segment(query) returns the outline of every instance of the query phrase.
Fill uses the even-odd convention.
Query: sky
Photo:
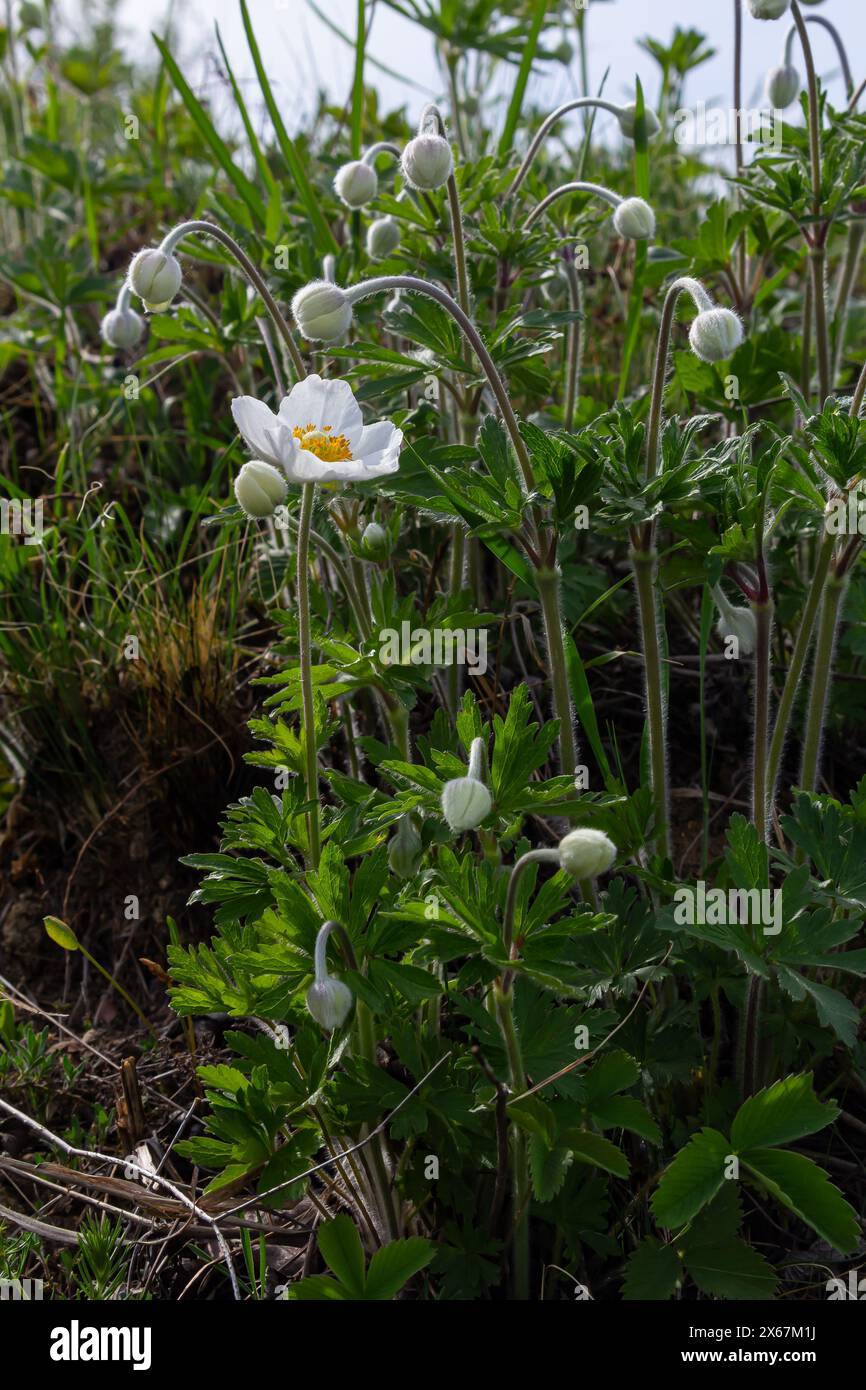
[[[718,53],[695,72],[686,91],[686,101],[732,106],[733,0],[591,0],[587,22],[591,91],[609,67],[605,96],[616,102],[633,94],[635,73],[639,74],[650,100],[658,93],[658,66],[636,43],[644,35],[667,41],[676,27],[701,29]],[[344,102],[352,82],[353,49],[328,26],[322,15],[345,34],[354,35],[357,0],[248,0],[252,21],[287,127],[297,128],[314,104],[317,89],[323,86],[338,103]],[[384,110],[406,105],[411,113],[427,100],[444,95],[431,39],[382,0],[375,0],[367,52],[392,72],[368,64],[365,77],[378,89]],[[179,54],[184,71],[200,94],[220,93],[213,60],[215,21],[239,81],[252,98],[255,86],[236,0],[182,0],[173,7],[181,38]],[[791,17],[765,23],[752,19],[744,2],[743,90],[746,106],[760,106],[767,69],[778,64]],[[856,82],[866,74],[858,70],[857,56],[866,50],[866,0],[830,0],[804,9],[805,14],[833,20],[849,52]],[[130,49],[139,52],[147,46],[149,29],[162,28],[169,0],[121,0],[120,13]],[[530,87],[530,96],[551,107],[580,91],[577,56],[569,67],[556,63],[546,63]],[[836,104],[841,105],[844,90],[833,40],[820,25],[810,24],[817,69]],[[570,12],[575,0],[560,0],[560,10],[568,22],[561,37],[574,39]],[[802,60],[798,52],[794,59],[802,74]],[[511,74],[506,72],[501,81],[510,86]],[[422,6],[433,0],[414,0]]]

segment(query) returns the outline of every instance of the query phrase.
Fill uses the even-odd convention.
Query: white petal
[[[352,444],[352,437],[361,429],[363,422],[360,408],[348,383],[339,378],[322,378],[315,373],[294,386],[289,396],[282,401],[279,412],[281,420],[291,429],[311,424],[321,427],[330,426],[332,435],[345,434]]]
[[[263,403],[250,396],[242,396],[232,400],[231,411],[237,428],[254,455],[274,464],[280,464],[279,456],[275,457],[269,434],[279,426],[278,417]]]
[[[358,447],[358,458],[362,463],[376,462],[385,457],[389,459],[399,459],[399,454],[403,439],[402,431],[396,428],[391,420],[383,420],[362,429]]]
[[[315,483],[323,483],[330,480],[326,474],[330,465],[325,464],[309,451],[301,449],[293,438],[293,454],[284,461],[284,470],[289,481],[296,484]]]

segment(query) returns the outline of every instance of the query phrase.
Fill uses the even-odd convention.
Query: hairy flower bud
[[[750,13],[754,18],[762,20],[775,20],[781,17],[789,10],[790,0],[748,0]]]
[[[444,817],[452,831],[458,832],[476,828],[488,815],[492,806],[492,798],[488,789],[481,780],[468,776],[451,780],[445,784],[441,797],[441,806]]]
[[[569,832],[559,843],[560,866],[577,880],[592,879],[608,871],[616,858],[617,851],[616,847],[606,834],[599,830],[587,827],[582,827]]]
[[[722,307],[715,307],[699,312],[692,323],[689,334],[689,339],[692,349],[701,360],[712,363],[727,359],[742,344],[744,335],[741,321],[733,311]]]
[[[380,523],[372,522],[365,527],[361,537],[360,546],[365,557],[376,562],[385,561],[391,554],[391,538],[387,530]]]
[[[636,103],[632,102],[620,107],[617,117],[622,133],[629,139],[634,139],[636,120]],[[651,139],[658,133],[661,127],[655,112],[650,107],[645,107],[644,115],[647,138]]]
[[[366,241],[367,253],[372,260],[384,260],[399,246],[401,238],[399,225],[391,216],[375,219],[368,227]]]
[[[378,191],[378,180],[376,172],[372,165],[356,159],[341,166],[334,179],[334,189],[340,199],[348,208],[356,210],[375,199]]]
[[[783,110],[794,101],[799,91],[800,85],[800,79],[797,69],[789,65],[785,64],[774,68],[768,72],[766,83],[766,93],[768,104],[774,109]]]
[[[306,996],[306,1003],[308,1011],[319,1025],[329,1031],[339,1028],[345,1021],[352,1007],[353,995],[348,986],[334,977],[329,976],[324,980],[311,985]]]
[[[643,240],[651,238],[655,232],[655,216],[653,210],[647,202],[639,197],[629,197],[620,202],[613,214],[614,225],[619,235],[632,240]]]
[[[277,507],[285,501],[288,489],[287,480],[272,464],[259,460],[252,460],[245,463],[240,470],[234,484],[234,491],[238,503],[247,516],[260,519],[272,516]]]
[[[412,878],[419,864],[422,852],[422,840],[409,815],[403,815],[398,821],[396,831],[389,844],[388,851],[388,862],[392,872],[401,879]]]
[[[714,586],[712,591],[713,597],[720,614],[716,629],[718,635],[723,641],[734,636],[738,643],[738,654],[746,656],[754,653],[757,637],[757,620],[752,608],[736,606],[730,603],[720,586]]]
[[[403,151],[401,165],[404,177],[411,186],[419,190],[432,191],[441,188],[447,181],[453,170],[453,158],[450,143],[440,134],[426,133],[417,136],[408,142]]]
[[[314,1019],[324,1028],[330,1031],[340,1027],[346,1019],[352,1006],[353,996],[349,987],[329,974],[327,967],[327,944],[330,933],[339,927],[335,921],[326,921],[317,933],[314,955],[314,966],[315,978],[306,995],[307,1008]]]
[[[148,309],[157,311],[168,307],[180,288],[182,281],[182,273],[180,265],[174,256],[166,253],[157,248],[145,248],[137,253],[130,264],[127,280],[130,288],[144,303]]]
[[[298,291],[292,301],[292,313],[299,331],[307,338],[313,341],[334,342],[345,336],[352,322],[352,308],[345,291],[329,281],[313,281]]]
[[[127,349],[136,345],[141,338],[145,327],[144,321],[139,314],[129,307],[112,309],[102,318],[100,332],[105,343],[116,349]]]

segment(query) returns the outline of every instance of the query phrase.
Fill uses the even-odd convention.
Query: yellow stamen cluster
[[[352,461],[353,457],[349,443],[345,435],[341,434],[335,436],[331,434],[332,426],[328,425],[319,427],[311,423],[303,427],[294,427],[293,434],[303,449],[313,454],[323,462]]]

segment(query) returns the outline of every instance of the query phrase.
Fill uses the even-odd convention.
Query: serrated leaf
[[[825,1171],[804,1155],[768,1148],[750,1150],[741,1160],[743,1166],[758,1179],[760,1185],[810,1226],[825,1240],[843,1254],[851,1253],[856,1248],[858,1239],[858,1222],[856,1213],[829,1179]]]
[[[675,1291],[682,1277],[682,1266],[674,1245],[662,1244],[654,1237],[646,1237],[629,1258],[623,1288],[623,1300],[628,1301],[658,1301],[669,1299]]]
[[[365,1289],[365,1260],[359,1234],[353,1222],[345,1213],[340,1213],[331,1220],[323,1223],[318,1229],[317,1238],[319,1249],[328,1266],[352,1297],[360,1298]]]
[[[529,1145],[530,1169],[534,1195],[539,1202],[550,1202],[561,1188],[572,1160],[569,1149],[560,1145],[550,1148],[539,1134],[532,1134]]]
[[[748,1098],[739,1109],[731,1129],[731,1141],[734,1149],[739,1155],[754,1147],[770,1147],[791,1142],[817,1132],[836,1119],[839,1108],[833,1103],[821,1103],[815,1095],[811,1075],[804,1073],[790,1076]]]
[[[704,1293],[719,1298],[737,1300],[749,1299],[764,1300],[773,1298],[778,1278],[767,1261],[742,1240],[734,1239],[690,1248],[686,1257],[686,1265],[689,1275]]]
[[[705,1128],[695,1134],[667,1168],[653,1196],[651,1204],[654,1216],[660,1225],[673,1229],[680,1227],[693,1218],[719,1191],[725,1179],[725,1163],[731,1151],[730,1141],[716,1129]]]
[[[365,1291],[365,1298],[379,1301],[392,1300],[399,1291],[409,1280],[429,1263],[434,1254],[434,1247],[429,1240],[419,1237],[412,1237],[391,1242],[376,1252],[369,1265]]]

